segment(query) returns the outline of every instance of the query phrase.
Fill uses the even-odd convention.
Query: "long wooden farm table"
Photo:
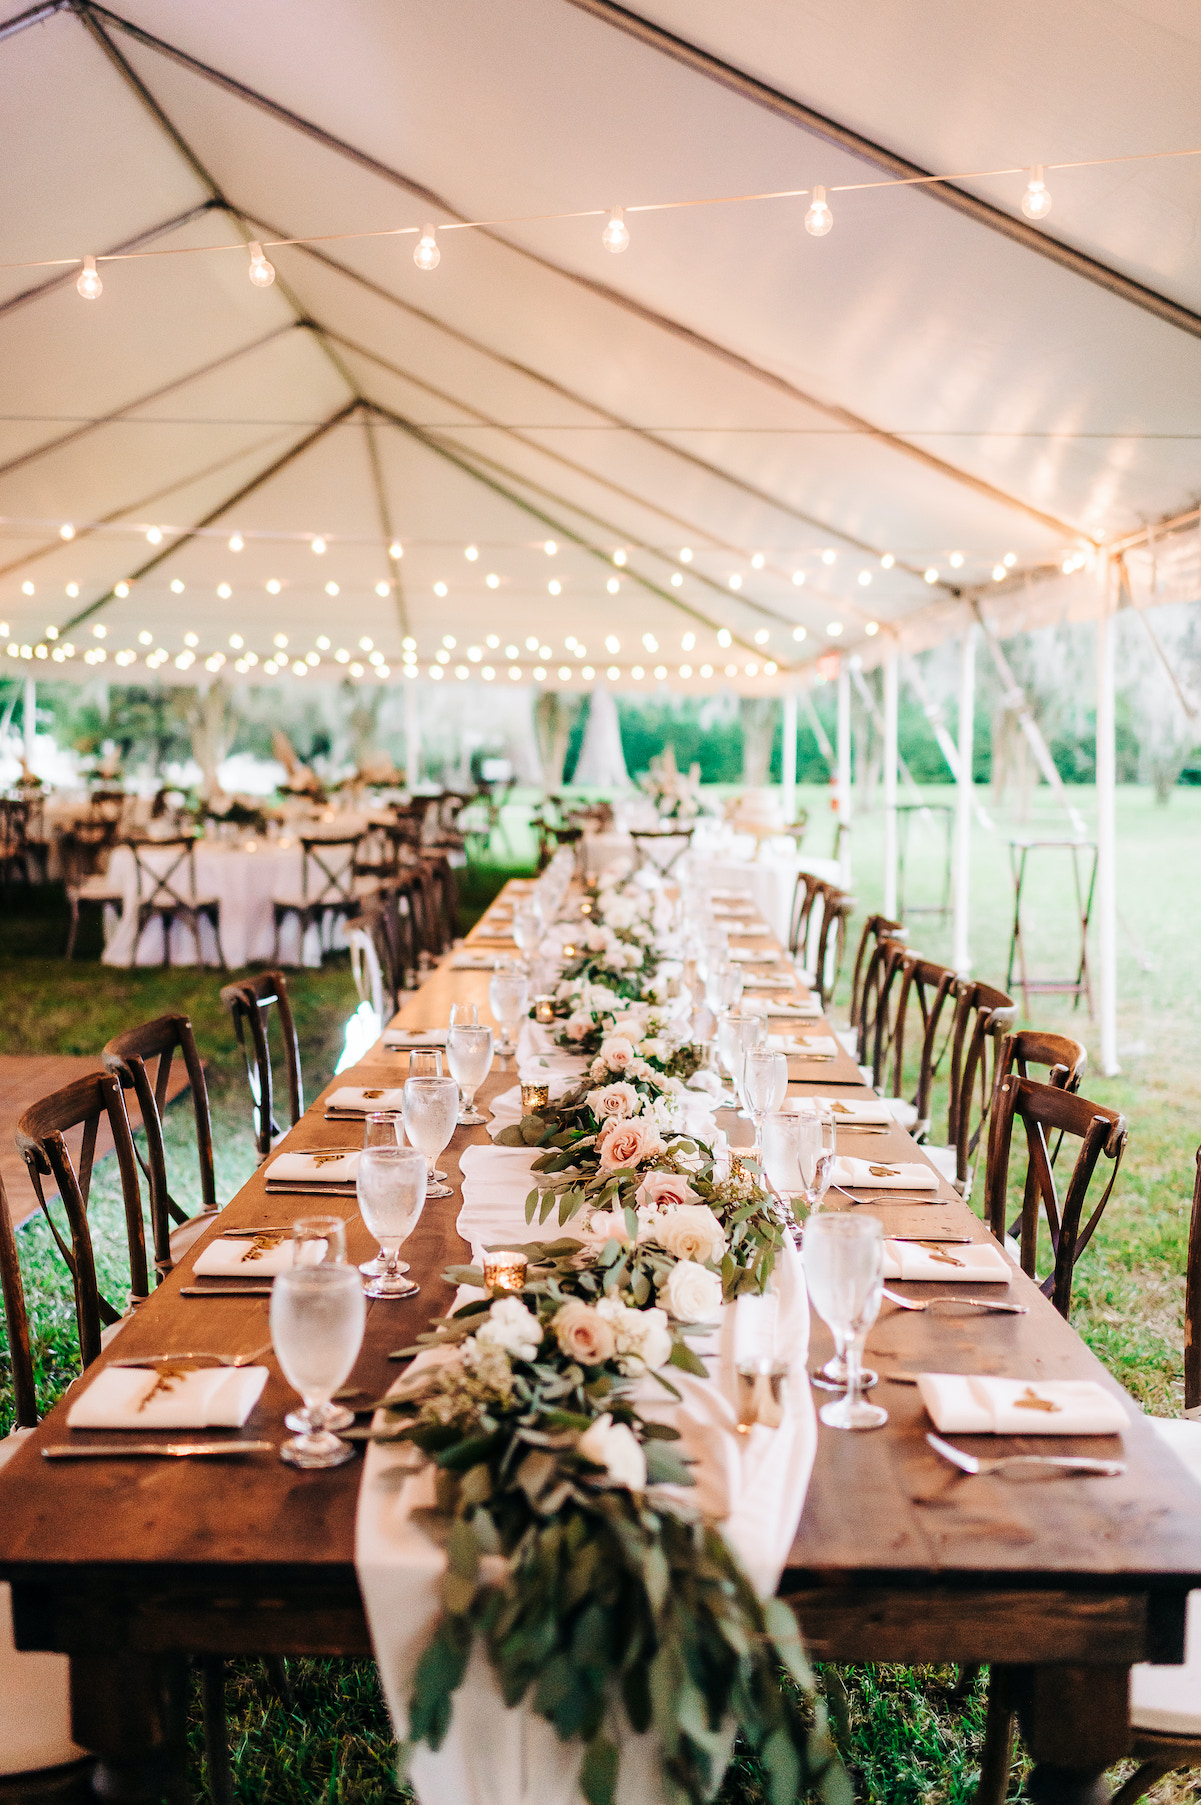
[[[811,1650],[834,1661],[1001,1662],[1020,1666],[1035,1796],[1077,1804],[1100,1797],[1095,1778],[1126,1750],[1128,1670],[1133,1662],[1181,1660],[1186,1593],[1201,1584],[1201,1515],[1191,1480],[1137,1417],[1124,1437],[1126,1477],[1027,1484],[956,1477],[928,1448],[917,1389],[886,1375],[922,1369],[1110,1379],[1077,1336],[1015,1268],[1008,1295],[1030,1305],[1028,1316],[922,1315],[886,1307],[868,1345],[890,1421],[878,1432],[854,1435],[823,1429],[806,1504],[780,1591],[794,1604]],[[270,1455],[231,1462],[44,1462],[40,1449],[69,1437],[61,1403],[8,1464],[0,1484],[0,1575],[12,1583],[18,1645],[71,1656],[76,1739],[103,1759],[107,1798],[145,1799],[180,1770],[186,1657],[195,1654],[369,1655],[370,1645],[353,1563],[358,1461],[328,1473],[300,1473]],[[429,1204],[405,1251],[422,1294],[413,1301],[373,1303],[352,1383],[377,1396],[397,1374],[388,1358],[452,1300],[441,1272],[466,1252],[455,1231],[462,1148],[487,1137],[460,1129],[443,1157],[455,1195]],[[200,1347],[227,1353],[253,1350],[268,1338],[266,1298],[183,1299],[190,1257],[136,1314],[106,1358]],[[444,1025],[452,1000],[476,1001],[489,1022],[487,971],[454,971],[447,960],[409,1000],[397,1021],[412,1028]],[[988,1235],[978,1218],[944,1184],[937,1205],[872,1205],[896,1232]],[[287,1221],[318,1207],[312,1198],[266,1195],[261,1171],[229,1203],[216,1229]],[[357,1145],[356,1124],[326,1121],[320,1096],[286,1138],[293,1149]],[[291,1393],[271,1361],[271,1378],[243,1435],[282,1442]],[[896,1128],[867,1140],[840,1132],[842,1150],[891,1159],[923,1156]],[[343,1083],[396,1083],[407,1062],[378,1044]],[[365,1259],[375,1246],[347,1201],[349,1258]],[[828,1065],[793,1083],[798,1092],[820,1093],[837,1079]],[[493,1071],[479,1093],[483,1102],[516,1082],[512,1068]],[[830,1352],[823,1325],[814,1321],[812,1367]],[[719,1118],[737,1143],[748,1127],[729,1112]],[[912,1285],[910,1295],[934,1295],[938,1287]]]

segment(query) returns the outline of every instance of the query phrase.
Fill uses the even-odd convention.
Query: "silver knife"
[[[269,1285],[230,1284],[210,1286],[182,1286],[178,1295],[189,1298],[206,1297],[247,1297],[270,1296],[273,1288]]]
[[[260,1440],[221,1442],[186,1442],[168,1443],[136,1442],[106,1445],[82,1444],[64,1444],[42,1448],[42,1457],[48,1460],[86,1458],[156,1458],[219,1457],[240,1456],[274,1451],[275,1443]]]

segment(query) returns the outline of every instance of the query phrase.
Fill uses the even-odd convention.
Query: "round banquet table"
[[[219,899],[221,945],[229,968],[274,959],[273,899],[300,897],[303,854],[298,841],[287,836],[277,840],[197,840],[194,854],[197,897]],[[105,908],[104,964],[126,967],[133,965],[137,917],[137,869],[130,846],[117,845],[110,860],[107,876],[113,887],[123,892],[123,909]],[[319,966],[324,949],[344,943],[342,918],[328,924],[324,946],[319,928],[312,926],[300,948],[298,920],[294,916],[283,923],[280,942],[281,964]],[[137,965],[163,963],[163,932],[160,920],[149,922],[137,947]],[[171,964],[197,964],[197,947],[189,927],[177,921],[171,933]],[[144,864],[152,871],[168,871],[178,854],[148,846],[140,848]],[[200,922],[201,962],[209,966],[220,962],[210,923]],[[186,896],[185,867],[174,874],[173,887]]]

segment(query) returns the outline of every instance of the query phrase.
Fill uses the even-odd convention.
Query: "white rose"
[[[722,1093],[722,1081],[717,1073],[708,1069],[700,1069],[694,1073],[688,1081],[687,1089],[702,1093],[714,1098],[720,1097]]]
[[[628,1426],[614,1423],[610,1414],[606,1413],[595,1420],[580,1438],[576,1450],[585,1458],[606,1469],[610,1482],[635,1491],[642,1491],[646,1485],[646,1462],[641,1446]]]
[[[720,1224],[711,1209],[703,1203],[682,1203],[664,1209],[659,1227],[659,1243],[677,1260],[695,1262],[720,1261],[726,1250],[726,1239]]]
[[[588,1093],[587,1103],[593,1114],[603,1121],[612,1118],[625,1119],[640,1112],[641,1098],[634,1086],[626,1082],[616,1082]]]
[[[592,1062],[589,1068],[589,1075],[594,1082],[599,1082],[607,1076],[608,1069],[604,1060],[598,1055]]]
[[[633,1009],[614,1018],[612,1025],[612,1034],[616,1037],[624,1037],[632,1042],[644,1032],[643,1017],[639,1010]]]
[[[654,1081],[658,1075],[653,1068],[644,1059],[633,1057],[627,1068],[630,1077],[646,1081]]]
[[[691,1260],[680,1260],[672,1269],[660,1295],[667,1308],[677,1321],[692,1323],[713,1320],[722,1302],[722,1283],[719,1275]]]
[[[542,1329],[537,1318],[518,1297],[508,1297],[492,1302],[488,1318],[476,1332],[475,1338],[478,1342],[499,1347],[521,1359],[532,1360],[536,1357],[542,1338]]]
[[[580,1041],[592,1030],[593,1024],[590,1016],[585,1014],[573,1014],[566,1023],[565,1032],[569,1039]]]
[[[671,1357],[672,1342],[665,1312],[660,1308],[640,1309],[625,1305],[616,1296],[607,1296],[596,1305],[597,1312],[608,1319],[614,1331],[618,1355],[653,1370],[665,1365]]]

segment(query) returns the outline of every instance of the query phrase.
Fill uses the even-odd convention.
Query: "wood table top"
[[[883,1379],[875,1395],[890,1411],[886,1428],[858,1436],[822,1428],[816,1464],[783,1589],[894,1584],[919,1590],[949,1576],[969,1588],[1037,1588],[1053,1578],[1069,1590],[1157,1588],[1177,1596],[1201,1583],[1201,1518],[1192,1481],[1136,1413],[1124,1438],[1125,1478],[1029,1484],[958,1478],[925,1446],[926,1419],[915,1387]],[[0,1483],[0,1576],[22,1579],[123,1573],[153,1590],[156,1572],[257,1575],[262,1583],[337,1575],[353,1582],[354,1525],[361,1461],[330,1472],[300,1473],[267,1454],[234,1462],[44,1462],[40,1449],[67,1439],[67,1395],[6,1467]],[[1038,1379],[1085,1376],[1120,1389],[1030,1282],[1015,1268],[1007,1295],[1030,1306],[1028,1316],[922,1315],[885,1307],[868,1343],[868,1360],[888,1370],[988,1371]],[[350,1383],[377,1397],[398,1374],[389,1358],[450,1304],[453,1290],[439,1275],[468,1252],[453,1228],[460,1207],[459,1160],[465,1146],[488,1142],[485,1129],[459,1130],[442,1158],[455,1193],[430,1202],[404,1251],[422,1291],[415,1300],[370,1302],[363,1348]],[[268,1339],[268,1298],[184,1300],[179,1287],[192,1281],[190,1256],[139,1310],[101,1358],[202,1349],[231,1353],[254,1349]],[[375,1251],[352,1202],[266,1194],[262,1168],[225,1208],[209,1237],[228,1227],[279,1224],[328,1206],[347,1216],[349,1258],[359,1261]],[[396,1017],[402,1027],[443,1026],[451,1001],[476,1001],[486,1023],[488,972],[453,972],[445,960]],[[871,1207],[897,1232],[989,1235],[979,1218],[940,1180],[938,1204]],[[283,1144],[293,1150],[360,1145],[358,1124],[323,1119],[326,1092],[311,1106]],[[271,1377],[242,1437],[284,1440],[283,1415],[295,1399],[270,1357]],[[841,1150],[912,1161],[925,1155],[895,1127],[884,1136],[839,1135]],[[408,1059],[378,1045],[338,1085],[397,1083]],[[483,1102],[517,1081],[509,1061],[479,1089]],[[810,1366],[817,1367],[830,1351],[825,1329],[815,1318]],[[749,1139],[749,1126],[727,1112],[718,1118],[735,1143]],[[942,1286],[903,1285],[911,1297],[938,1295]],[[792,1089],[819,1094],[831,1080],[825,1075]],[[1107,1454],[1117,1443],[1090,1437],[1087,1451]],[[986,1452],[1034,1445],[990,1438]]]

